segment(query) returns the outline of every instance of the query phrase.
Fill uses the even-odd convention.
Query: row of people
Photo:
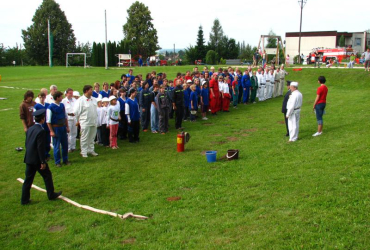
[[[96,155],[90,139],[97,137],[97,142],[102,145],[117,148],[117,136],[121,139],[129,138],[129,142],[139,142],[139,131],[148,131],[150,123],[151,133],[168,133],[168,120],[175,117],[175,129],[182,129],[182,122],[188,120],[195,122],[199,109],[203,120],[207,120],[207,112],[211,111],[211,115],[216,115],[218,111],[229,112],[230,102],[236,108],[239,103],[256,103],[256,97],[262,101],[282,94],[279,87],[271,88],[275,83],[279,83],[284,80],[286,73],[283,68],[276,70],[271,69],[268,74],[260,67],[256,73],[249,68],[242,75],[240,70],[231,68],[225,69],[219,68],[217,72],[212,66],[210,72],[206,66],[203,72],[199,72],[197,68],[184,74],[178,73],[173,81],[166,79],[166,74],[153,71],[143,80],[141,75],[134,76],[132,69],[118,81],[112,84],[104,83],[101,91],[99,83],[95,83],[93,87],[89,85],[84,86],[84,95],[78,100],[79,93],[70,88],[65,91],[65,98],[55,85],[50,86],[50,95],[46,89],[42,89],[37,98],[37,105],[33,101],[33,93],[28,91],[25,96],[25,100],[21,107],[21,117],[25,131],[32,125],[32,119],[27,117],[27,108],[31,107],[36,110],[47,109],[46,120],[43,128],[51,134],[54,151],[54,159],[57,166],[61,166],[61,161],[68,165],[68,154],[76,150],[77,127],[81,127],[81,153],[84,158],[89,154]],[[48,159],[50,150],[49,146],[46,150]],[[85,125],[81,126],[81,116]],[[49,136],[48,141],[46,145],[51,145]],[[85,115],[84,111],[89,112],[90,116]],[[95,126],[97,131],[90,128]]]

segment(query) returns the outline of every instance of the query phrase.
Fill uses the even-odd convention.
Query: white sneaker
[[[98,156],[98,153],[97,153],[93,151],[94,152],[90,152],[91,155],[94,156]]]
[[[323,133],[321,132],[317,132],[311,136],[313,136],[314,137],[319,136]]]
[[[88,155],[86,154],[82,154],[80,155],[84,158],[88,158]]]
[[[208,120],[208,118],[207,117],[203,117],[202,120]]]

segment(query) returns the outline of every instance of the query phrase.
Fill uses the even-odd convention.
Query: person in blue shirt
[[[146,81],[143,83],[144,87],[140,93],[139,104],[141,111],[141,122],[142,130],[145,132],[147,132],[149,127],[151,110],[151,93],[149,90],[149,85],[147,81]]]
[[[206,114],[209,108],[209,92],[208,83],[206,80],[203,84],[201,92],[201,96],[202,112],[202,119],[204,120],[208,120],[208,117],[207,119]]]
[[[51,103],[48,108],[46,117],[48,126],[50,131],[50,135],[52,136],[53,140],[54,161],[57,167],[61,167],[61,162],[60,149],[61,147],[63,161],[65,165],[72,165],[68,160],[68,140],[67,133],[69,133],[67,114],[63,103],[61,103],[63,96],[62,92],[57,91],[53,94],[54,102],[55,103]]]
[[[50,144],[51,142],[50,131],[45,118],[44,124],[43,122],[42,126],[45,131],[46,131],[45,142],[45,150],[46,160],[47,162],[50,158]],[[39,109],[44,109],[46,110],[49,106],[50,104],[45,102],[46,96],[47,95],[43,92],[40,92],[38,95],[40,102],[35,105],[34,107],[34,111],[41,110]],[[46,112],[45,113],[46,115]]]
[[[191,92],[190,96],[190,100],[189,109],[191,110],[190,113],[191,122],[195,122],[196,120],[196,115],[198,108],[198,97],[196,89],[196,85],[194,83],[190,88],[192,92]]]
[[[139,67],[142,67],[143,65],[143,60],[141,55],[140,54],[138,61]]]
[[[129,73],[125,76],[127,76],[127,80],[129,81],[129,85],[131,85],[135,78],[135,76],[133,74],[133,70],[131,69],[129,69]]]
[[[102,98],[107,97],[105,98],[109,98],[110,94],[109,85],[107,82],[104,82],[103,85],[103,91],[102,89],[99,93],[101,94]]]
[[[238,96],[238,103],[241,103],[242,101],[243,92],[242,79],[242,75],[240,70],[239,69],[235,72],[238,74],[236,74],[238,78],[238,89],[239,87]]]
[[[243,104],[247,104],[248,103],[250,90],[251,85],[250,80],[250,76],[248,70],[245,70],[245,73],[242,78],[243,94]]]
[[[186,83],[183,84],[184,96],[184,116],[183,120],[186,121],[190,118],[190,107],[189,109],[190,103],[190,94],[191,92],[190,85]],[[187,80],[190,81],[191,84],[191,80]]]
[[[125,88],[121,88],[120,87],[119,92],[120,98],[119,96],[118,100],[120,107],[120,115],[121,119],[119,123],[118,134],[120,140],[124,140],[127,139],[127,118],[125,114],[125,106],[127,99],[126,94],[127,90]]]
[[[138,143],[139,141],[140,125],[140,117],[139,106],[136,100],[135,100],[137,93],[136,89],[132,88],[129,91],[129,97],[126,102],[125,107],[125,113],[127,118],[128,126],[128,130],[129,142],[132,143]]]

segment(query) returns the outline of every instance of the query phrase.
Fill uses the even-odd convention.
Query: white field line
[[[30,90],[37,90],[39,89],[25,88],[14,87],[8,86],[0,86],[2,88],[11,89],[15,89]]]
[[[1,109],[0,112],[2,111],[6,111],[14,109],[12,108],[8,108],[6,109]]]

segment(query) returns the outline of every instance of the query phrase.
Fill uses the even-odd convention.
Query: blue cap
[[[46,110],[47,109],[40,109],[38,110],[33,112],[32,115],[35,116],[40,116],[45,114]]]

